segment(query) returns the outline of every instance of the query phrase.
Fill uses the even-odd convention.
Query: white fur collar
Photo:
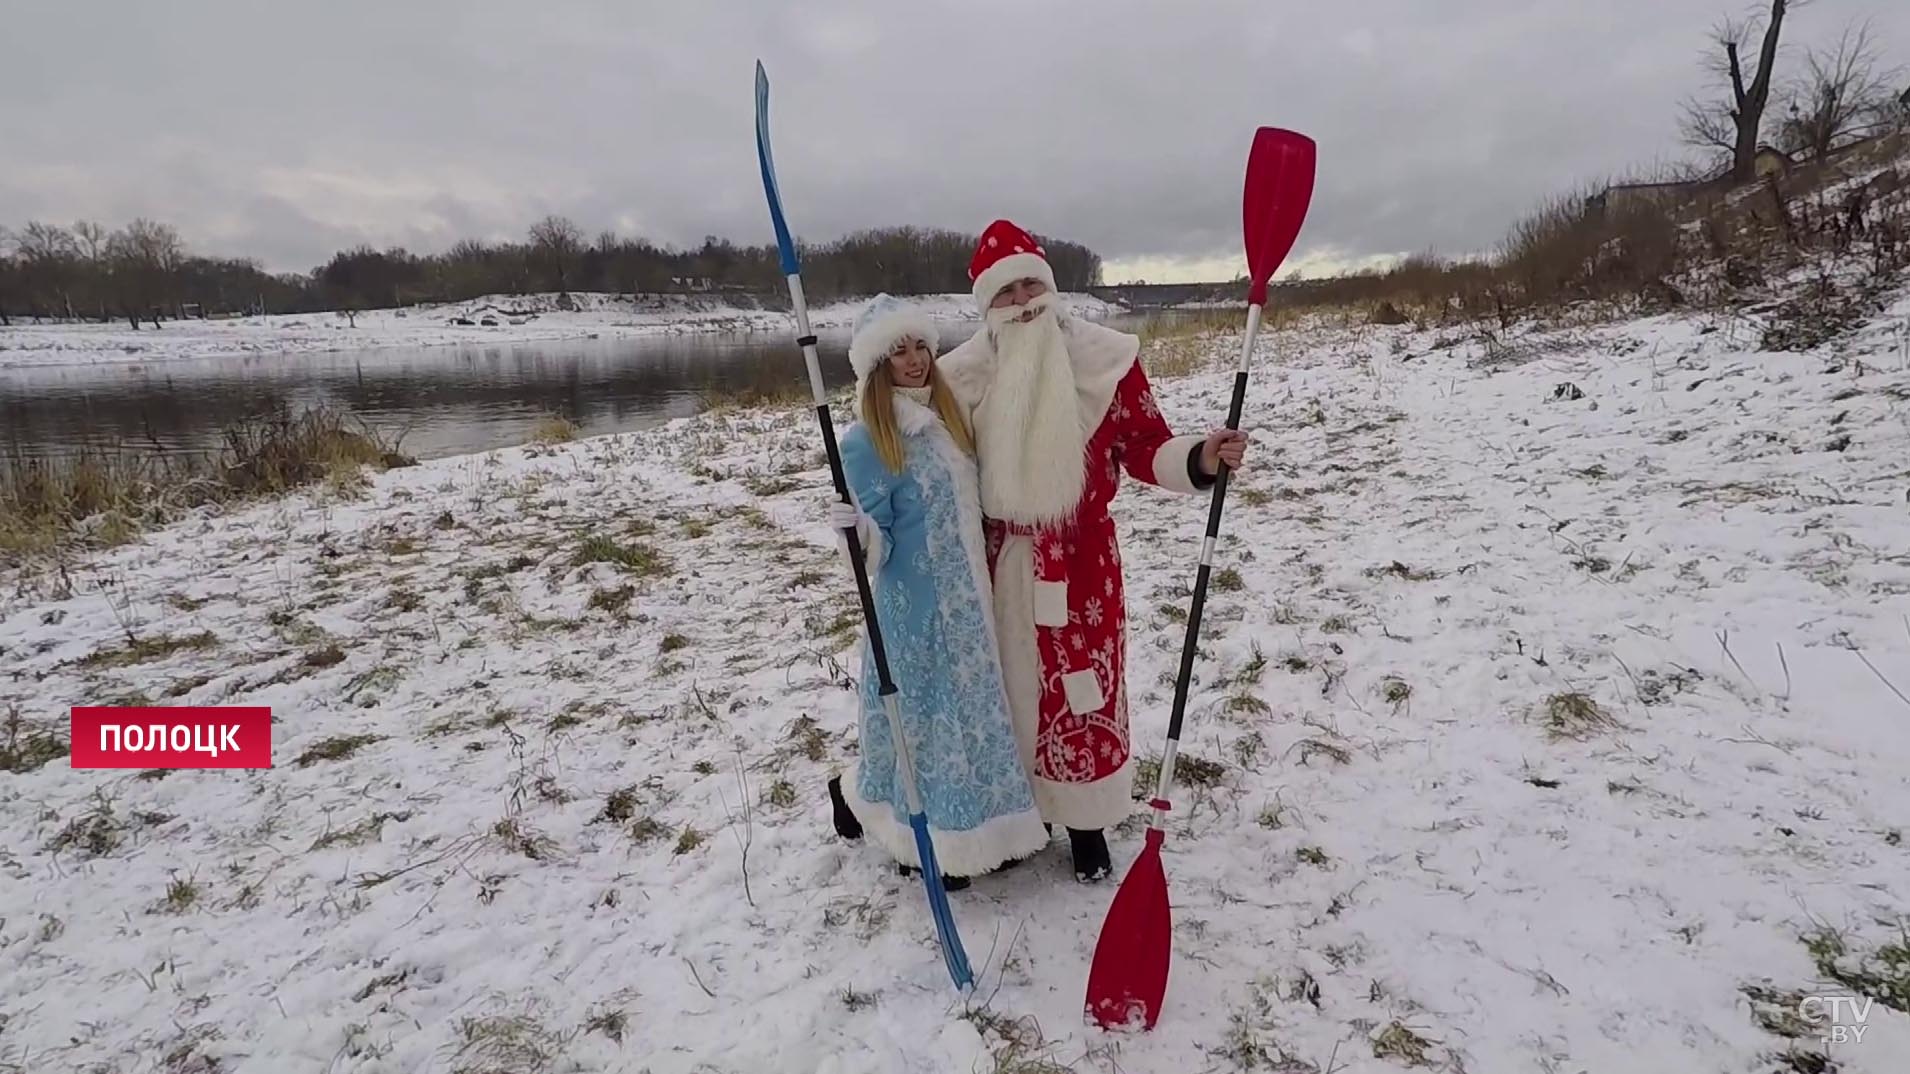
[[[932,426],[940,426],[942,422],[940,416],[933,409],[903,395],[898,392],[893,395],[893,406],[898,428],[906,435],[915,435]]]
[[[1074,376],[1084,428],[1091,436],[1106,413],[1121,381],[1131,368],[1139,352],[1139,338],[1057,310]],[[986,327],[936,361],[937,372],[948,382],[959,403],[969,412],[979,405],[993,379],[995,352],[991,335]]]
[[[942,425],[941,416],[929,406],[911,399],[902,389],[891,392],[893,408],[899,430],[906,435],[916,435],[928,427]],[[857,419],[861,419],[866,383],[865,379],[857,381],[854,412]]]

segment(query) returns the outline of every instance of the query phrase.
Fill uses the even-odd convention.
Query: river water
[[[80,365],[0,370],[0,455],[52,456],[88,448],[189,450],[216,447],[223,428],[252,415],[324,405],[349,411],[388,437],[399,437],[402,452],[426,459],[522,444],[543,415],[562,414],[588,435],[638,430],[695,413],[715,398],[807,386],[802,356],[785,332],[670,335],[616,340],[592,339],[472,346],[391,348],[318,354],[254,355],[127,364]],[[847,328],[821,333],[820,351],[830,387],[850,383]],[[970,323],[940,324],[944,351],[965,339],[976,327]],[[1132,331],[1140,319],[1117,314],[1104,322]]]

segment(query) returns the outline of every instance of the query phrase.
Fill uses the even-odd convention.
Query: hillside
[[[18,573],[0,583],[0,709],[16,712],[0,809],[0,1071],[89,1070],[514,1071],[1327,1071],[1900,1071],[1910,1046],[1904,930],[1910,919],[1910,699],[1910,300],[1900,285],[1836,340],[1787,353],[1758,348],[1776,313],[1698,312],[1491,333],[1303,321],[1265,336],[1246,411],[1257,445],[1227,510],[1166,859],[1178,922],[1168,1011],[1156,1033],[1127,1039],[1086,1028],[1080,1014],[1087,963],[1113,887],[1073,884],[1062,839],[1038,861],[957,894],[955,910],[983,986],[966,1002],[950,993],[918,888],[830,832],[823,781],[854,751],[854,593],[821,527],[828,477],[803,408],[712,412],[645,433],[433,462],[227,514],[208,513],[60,571]],[[66,706],[114,698],[272,705],[277,767],[269,772],[75,773],[59,758]],[[1115,505],[1129,578],[1135,743],[1158,753],[1203,505],[1129,484]],[[1163,411],[1185,430],[1221,420],[1236,338],[1200,340],[1188,375],[1160,377]],[[1863,1043],[1824,1047],[1797,1015],[1805,994],[1874,995]],[[1111,839],[1119,871],[1140,845],[1136,828]]]

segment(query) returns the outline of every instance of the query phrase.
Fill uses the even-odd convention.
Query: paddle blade
[[[1307,214],[1315,181],[1317,150],[1314,140],[1291,130],[1262,126],[1255,134],[1246,171],[1243,200],[1244,239],[1250,274],[1249,304],[1265,305],[1268,281],[1291,250]]]
[[[756,140],[762,179],[779,251],[781,270],[786,277],[795,275],[800,271],[799,259],[785,220],[771,150],[768,121],[769,85],[765,69],[759,59],[756,66],[755,95]]]
[[[1116,1029],[1139,1023],[1150,1031],[1157,1023],[1166,991],[1171,947],[1171,909],[1161,850],[1165,833],[1150,827],[1142,851],[1123,880],[1105,918],[1090,971],[1086,1008],[1089,1016],[1103,1028]]]
[[[909,817],[914,835],[927,896],[946,966],[958,990],[966,990],[973,987],[973,974],[953,918],[942,876],[936,857],[925,814],[916,812]]]

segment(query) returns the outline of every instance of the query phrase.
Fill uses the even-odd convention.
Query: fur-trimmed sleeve
[[[858,424],[840,439],[839,446],[845,480],[857,505],[873,521],[873,530],[868,534],[864,551],[867,569],[873,574],[887,562],[891,544],[890,537],[894,516],[892,499],[898,476],[889,471],[875,451],[864,428]]]
[[[1119,446],[1122,465],[1133,478],[1176,492],[1193,493],[1211,486],[1211,479],[1199,473],[1196,453],[1207,437],[1197,434],[1176,436],[1163,417],[1140,363],[1136,360],[1121,381],[1108,412],[1108,419],[1117,423],[1116,442]]]

